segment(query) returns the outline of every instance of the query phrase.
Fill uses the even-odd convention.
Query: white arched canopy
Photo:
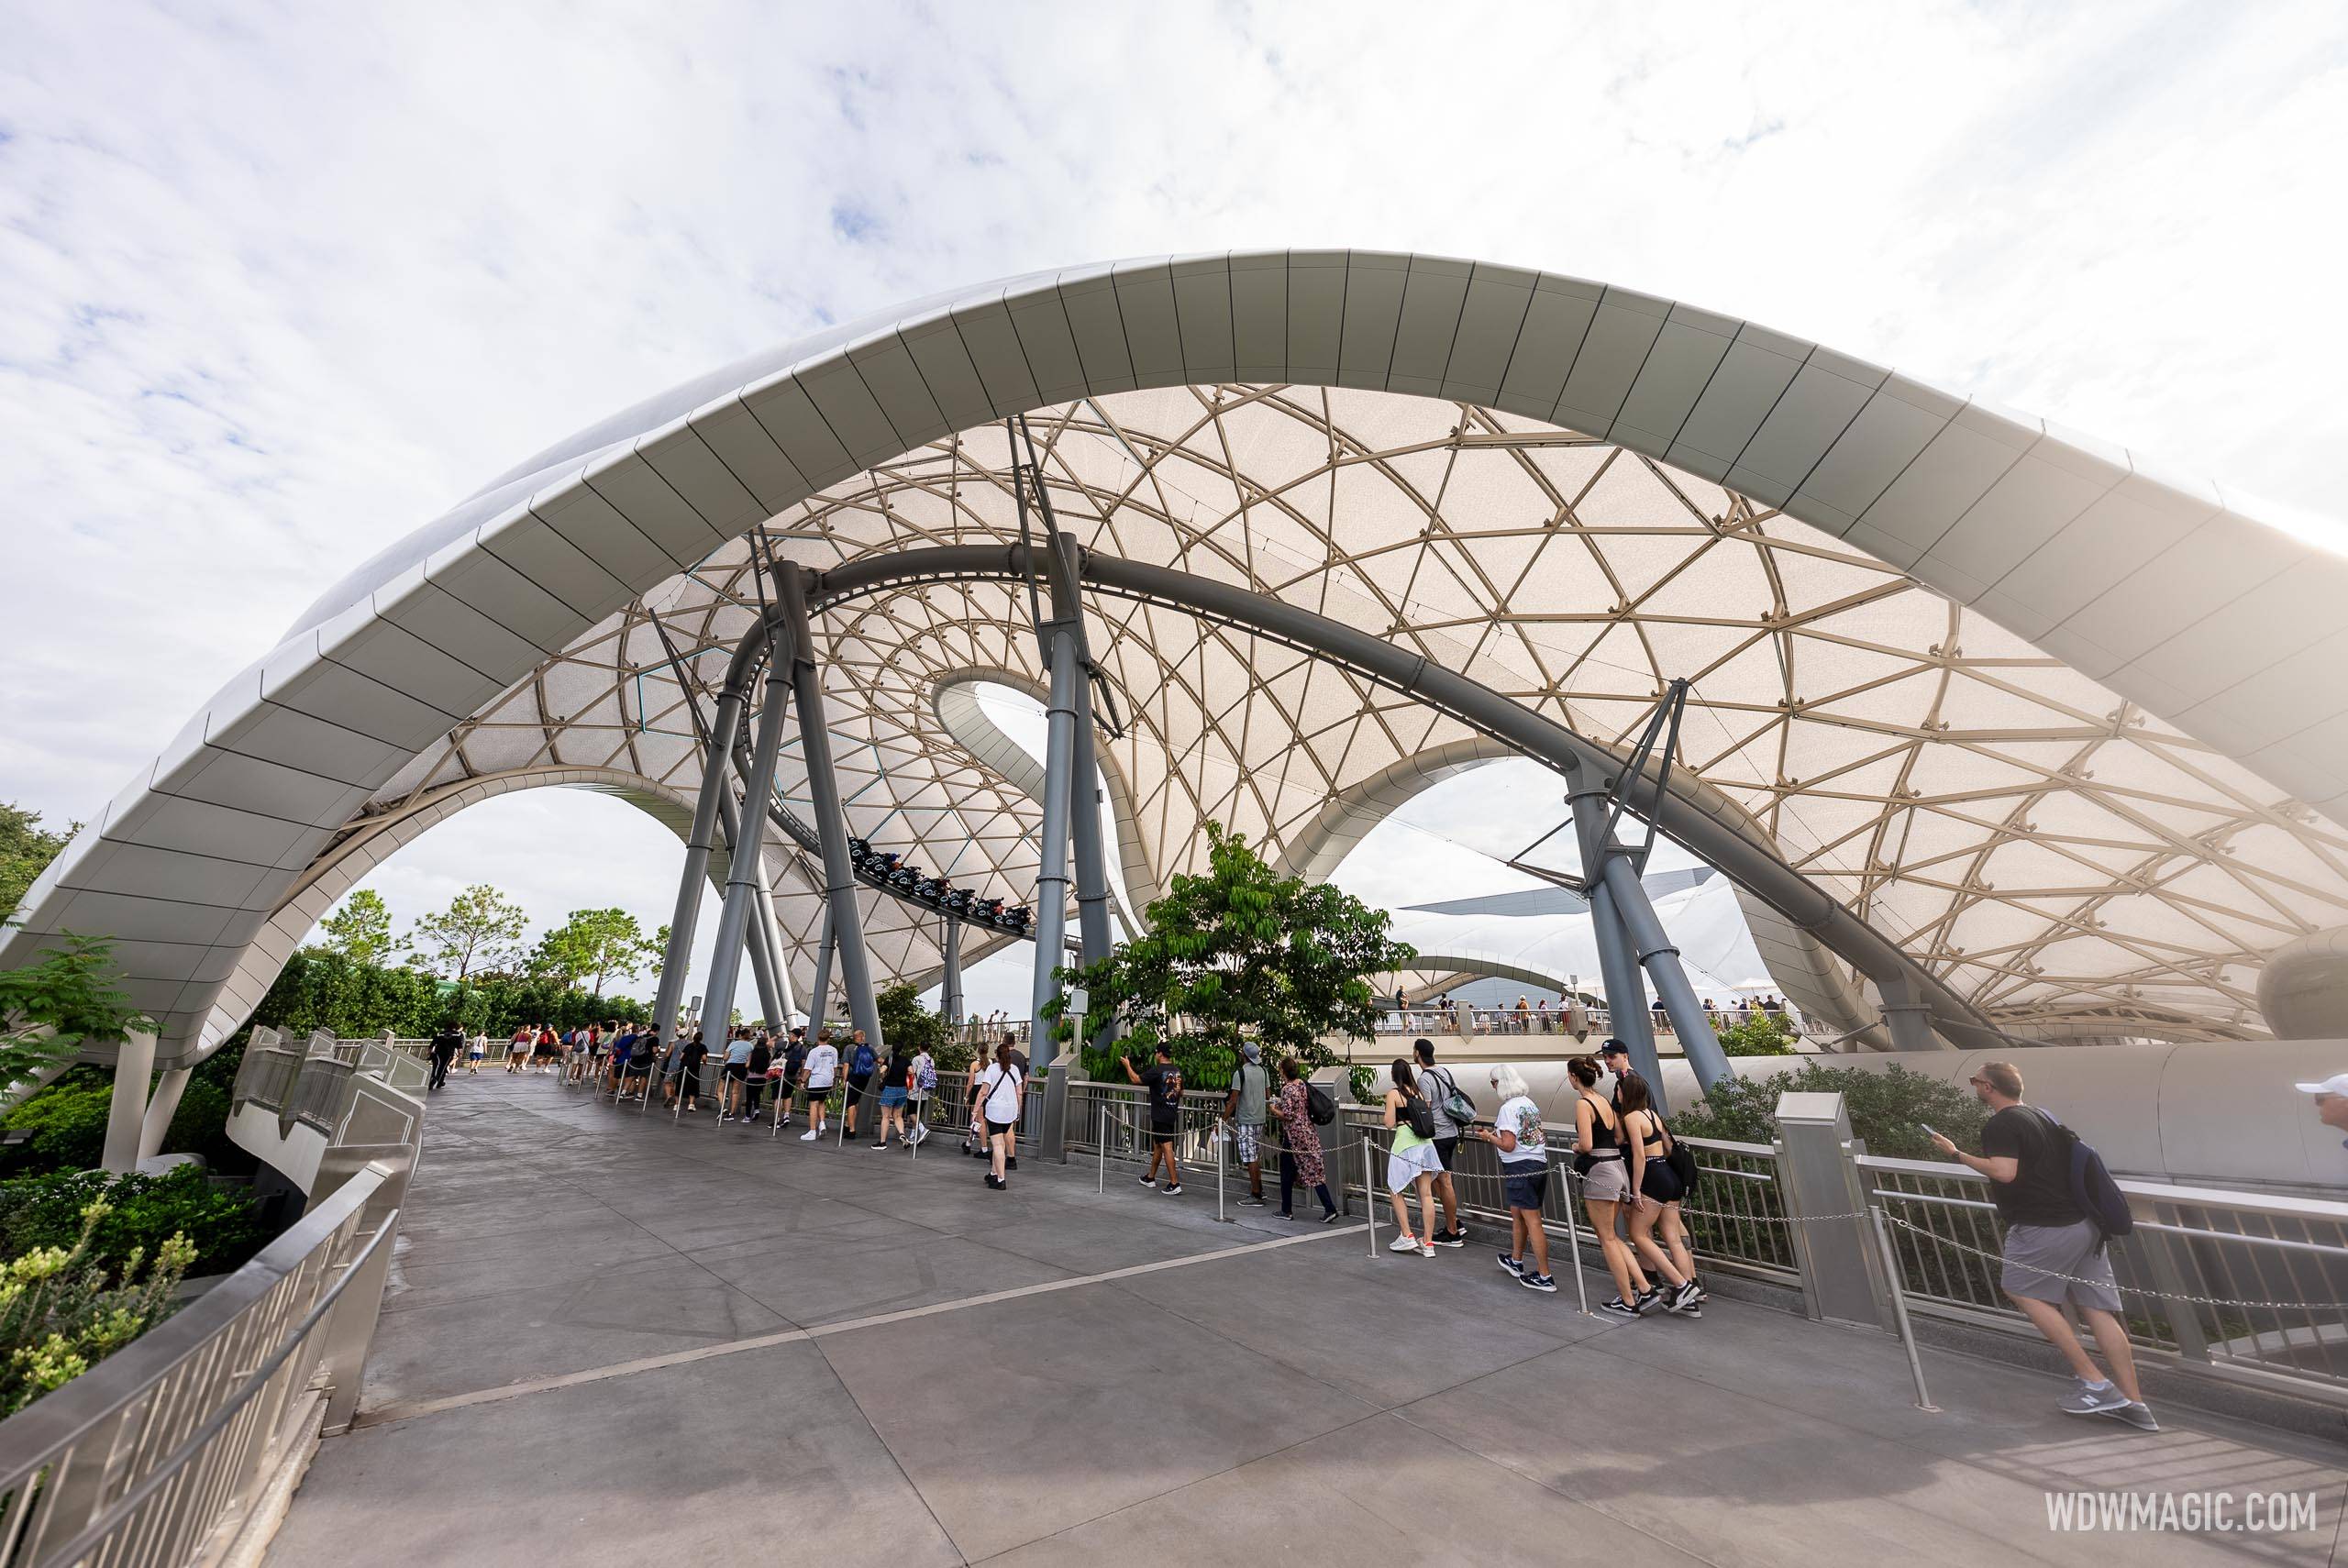
[[[1681,766],[1736,804],[1789,861],[1997,1021],[2078,1013],[2220,1035],[2260,1032],[2252,990],[2265,952],[2348,919],[2348,565],[2198,484],[2164,479],[2141,460],[1754,325],[1589,281],[1441,259],[1354,252],[1274,252],[1144,261],[1036,275],[929,301],[792,344],[638,405],[525,464],[330,589],[287,638],[225,688],[37,884],[3,960],[65,928],[121,938],[134,997],[161,1021],[165,1061],[211,1049],[258,999],[255,944],[353,821],[482,776],[535,767],[603,767],[688,796],[699,774],[684,704],[753,618],[749,531],[817,569],[913,546],[1014,537],[1001,417],[1030,414],[1061,522],[1091,550],[1177,568],[1330,616],[1456,669],[1597,740],[1615,742],[1672,675],[1696,681]],[[1092,641],[1132,722],[1114,756],[1144,863],[1159,878],[1185,868],[1211,815],[1292,854],[1335,797],[1472,739],[1458,724],[1284,647],[1131,602],[1091,606]],[[934,699],[939,676],[980,668],[1037,677],[1024,602],[1002,583],[907,585],[833,607],[817,628],[852,829],[1021,900],[1032,894],[1034,801],[947,731]],[[927,967],[910,937],[883,971]]]

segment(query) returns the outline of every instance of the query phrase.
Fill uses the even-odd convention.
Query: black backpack
[[[1308,1082],[1306,1086],[1306,1106],[1310,1121],[1317,1126],[1326,1126],[1335,1121],[1337,1111],[1336,1102],[1327,1089],[1317,1084]]]
[[[2133,1218],[2129,1203],[2097,1151],[2043,1108],[2030,1106],[2045,1121],[2066,1165],[2072,1201],[2096,1229],[2103,1243],[2132,1234]]]
[[[1423,1139],[1433,1139],[1435,1130],[1435,1117],[1432,1107],[1423,1096],[1411,1091],[1404,1091],[1403,1117],[1413,1134]]]

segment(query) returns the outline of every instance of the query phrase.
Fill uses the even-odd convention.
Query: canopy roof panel
[[[1634,732],[1668,678],[1695,683],[1680,762],[1748,814],[1785,857],[1998,1019],[2139,1017],[2170,1032],[2256,1032],[2250,978],[2261,954],[2348,911],[2348,694],[2331,676],[2348,647],[2348,562],[2134,458],[1752,325],[1581,280],[1421,257],[1283,251],[1130,263],[997,283],[803,340],[649,401],[522,466],[330,590],[286,642],[231,683],[32,891],[22,943],[70,926],[136,943],[133,992],[184,1051],[216,1043],[255,1001],[249,950],[310,868],[366,822],[489,774],[591,767],[685,793],[698,781],[685,690],[712,679],[759,601],[747,532],[816,568],[918,545],[1013,538],[1002,414],[1030,413],[1062,522],[1092,549],[1245,588],[1413,649],[1602,742]],[[1333,797],[1479,737],[1362,677],[1167,608],[1102,596],[1089,606],[1095,648],[1133,723],[1110,752],[1132,800],[1124,836],[1149,878],[1189,867],[1210,816],[1311,863]],[[1034,802],[944,730],[936,687],[972,668],[1036,679],[1024,593],[998,581],[902,586],[828,608],[820,629],[845,790],[858,828],[1012,899],[1032,891]],[[910,920],[880,966],[919,975],[936,944]],[[686,655],[681,683],[655,622]]]

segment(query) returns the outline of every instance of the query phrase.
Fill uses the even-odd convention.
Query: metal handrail
[[[106,1561],[164,1564],[185,1562],[267,1484],[264,1462],[298,1435],[292,1423],[318,1408],[301,1397],[324,1375],[328,1416],[352,1404],[374,1321],[414,1148],[410,1144],[359,1170],[242,1268],[132,1344],[0,1425],[0,1561],[28,1568],[58,1568],[83,1561],[111,1540],[124,1548]],[[142,1512],[163,1487],[194,1473],[194,1480],[173,1492],[162,1519]],[[75,1531],[61,1548],[46,1548],[43,1538],[59,1527]],[[375,1224],[361,1241],[360,1228],[371,1210]],[[330,1324],[324,1346],[314,1344],[319,1330]],[[307,1346],[316,1353],[294,1364]]]

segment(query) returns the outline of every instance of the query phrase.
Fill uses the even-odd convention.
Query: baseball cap
[[[1625,1043],[1618,1038],[1609,1037],[1602,1044],[1599,1053],[1601,1056],[1615,1054],[1629,1055],[1629,1049]]]
[[[2348,1096],[2348,1072],[2342,1072],[2319,1082],[2298,1083],[2294,1086],[2299,1092],[2319,1096]]]

